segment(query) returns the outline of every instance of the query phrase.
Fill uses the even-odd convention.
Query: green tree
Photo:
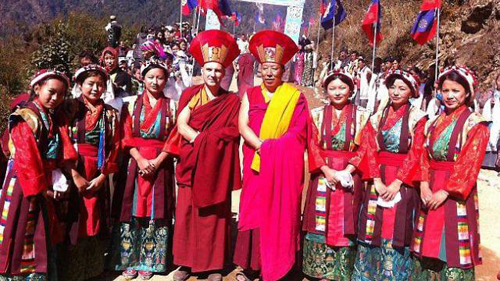
[[[47,30],[49,35],[46,42],[42,43],[39,49],[33,53],[31,63],[37,69],[47,69],[45,68],[55,69],[70,74],[71,65],[73,56],[70,52],[70,43],[67,34],[67,28],[68,24],[61,21],[57,21],[54,26],[50,26]]]

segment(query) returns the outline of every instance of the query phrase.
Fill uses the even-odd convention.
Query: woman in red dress
[[[0,208],[2,216],[0,220],[0,279],[15,280],[44,280],[57,277],[55,270],[54,244],[58,243],[62,233],[56,211],[57,202],[67,190],[68,186],[66,178],[61,172],[61,168],[70,166],[78,158],[67,134],[67,129],[64,116],[54,116],[54,112],[62,102],[69,87],[69,79],[62,73],[55,70],[41,70],[35,76],[30,85],[32,89],[29,102],[19,107],[9,118],[10,141],[9,140],[10,159],[8,165],[6,178],[0,197]]]
[[[355,90],[355,83],[351,75],[343,70],[331,72],[325,79],[323,85],[330,104],[311,110],[311,114],[314,122],[312,139],[309,148],[309,169],[312,174],[307,196],[303,225],[303,229],[306,233],[304,243],[303,272],[309,276],[326,280],[350,280],[356,255],[356,239],[359,211],[363,187],[359,171],[349,162],[358,165],[363,156],[357,152],[360,145],[360,135],[369,118],[370,113],[350,102],[349,98]],[[343,177],[353,178],[353,184],[344,187],[342,183]]]
[[[121,203],[119,243],[118,248],[121,257],[115,266],[116,270],[124,270],[123,275],[128,278],[132,278],[139,274],[140,279],[150,279],[154,273],[166,272],[168,251],[167,246],[171,228],[174,203],[174,169],[173,160],[163,149],[174,123],[175,113],[175,102],[165,96],[164,91],[169,73],[167,64],[152,57],[141,69],[145,85],[143,93],[131,99],[123,111],[123,134],[122,145],[126,154],[130,155],[126,177],[119,178],[119,188],[124,195],[117,200]]]
[[[417,173],[424,139],[423,133],[426,120],[425,113],[413,106],[409,101],[410,97],[418,97],[419,91],[418,79],[403,70],[390,71],[385,81],[389,94],[390,101],[388,105],[380,110],[372,117],[362,133],[361,150],[364,150],[366,163],[362,176],[370,181],[365,192],[360,213],[358,233],[358,250],[352,280],[407,280],[410,276],[413,263],[410,254],[410,245],[413,232],[414,218],[419,206],[418,193],[413,182]]]
[[[119,151],[120,141],[120,128],[118,111],[112,107],[104,103],[102,96],[106,89],[106,83],[109,78],[107,72],[103,67],[92,64],[79,69],[74,76],[78,91],[82,94],[76,99],[67,100],[62,106],[69,120],[69,131],[70,137],[75,145],[79,158],[78,164],[72,171],[73,182],[76,188],[72,193],[72,200],[71,205],[74,224],[70,228],[70,238],[71,246],[62,246],[58,256],[59,260],[64,261],[59,268],[59,278],[63,280],[86,280],[102,273],[104,269],[104,259],[108,235],[108,225],[110,206],[110,193],[108,175],[117,172],[116,159]]]
[[[415,234],[412,246],[412,250],[417,259],[413,276],[414,280],[452,280],[463,281],[474,280],[474,266],[481,264],[479,249],[480,240],[478,223],[479,219],[478,205],[477,180],[489,138],[487,123],[478,113],[473,113],[468,106],[472,104],[477,83],[474,73],[465,67],[454,67],[445,70],[439,77],[438,88],[442,94],[445,110],[435,119],[429,121],[426,127],[426,134],[422,166],[421,198],[424,205],[420,211],[415,229]]]

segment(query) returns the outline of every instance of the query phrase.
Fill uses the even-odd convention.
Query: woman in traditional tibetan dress
[[[301,85],[308,87],[313,86],[314,82],[315,63],[315,59],[316,55],[314,51],[314,43],[307,38],[304,41],[303,49],[304,63],[304,67],[302,77]]]
[[[142,66],[141,72],[144,78],[145,90],[136,100],[129,103],[123,114],[123,135],[122,145],[126,153],[130,154],[127,177],[122,179],[123,196],[121,202],[119,251],[122,257],[116,266],[116,270],[124,270],[123,275],[128,278],[134,278],[139,272],[139,278],[148,279],[155,273],[165,272],[167,264],[167,244],[171,227],[174,204],[174,171],[173,160],[166,152],[162,152],[165,142],[174,124],[175,110],[175,103],[164,95],[164,90],[168,76],[168,65],[153,58]]]
[[[425,205],[421,210],[417,221],[412,249],[413,253],[418,257],[412,279],[417,280],[475,280],[474,273],[474,266],[481,264],[479,249],[480,240],[478,223],[479,219],[478,206],[478,196],[476,183],[484,156],[489,136],[488,128],[485,121],[479,114],[471,112],[468,106],[472,101],[476,84],[476,79],[471,71],[463,67],[458,68],[454,67],[446,70],[439,76],[438,87],[443,95],[443,102],[446,109],[436,119],[429,121],[426,127],[425,152],[423,156],[421,194],[422,201]]]
[[[360,163],[363,156],[356,153],[360,143],[360,133],[369,118],[369,112],[353,104],[349,100],[350,95],[355,91],[355,84],[351,75],[345,71],[341,70],[330,73],[323,82],[330,104],[312,110],[312,116],[314,123],[312,141],[309,148],[309,155],[310,171],[312,175],[308,191],[304,216],[303,229],[306,233],[304,244],[303,272],[309,276],[326,280],[350,280],[356,255],[356,239],[359,210],[363,189],[360,173],[351,163]],[[341,185],[339,173],[352,174],[354,185],[345,188]]]
[[[60,168],[68,166],[78,158],[67,134],[67,127],[62,116],[55,117],[53,113],[62,102],[69,87],[69,80],[64,74],[54,70],[42,70],[36,74],[30,84],[32,88],[30,101],[16,110],[9,118],[10,142],[9,140],[10,158],[6,177],[0,198],[0,207],[2,214],[0,222],[0,280],[47,280],[57,277],[55,265],[54,246],[62,232],[55,211],[57,202],[67,190],[67,184]]]
[[[108,223],[110,207],[110,193],[108,175],[117,171],[116,160],[120,144],[120,132],[118,111],[104,102],[101,97],[105,90],[108,76],[104,68],[97,65],[88,65],[78,70],[74,76],[77,88],[81,94],[78,98],[66,101],[63,107],[70,124],[69,131],[70,137],[75,145],[79,158],[76,168],[72,170],[73,181],[76,188],[73,192],[71,208],[73,208],[74,223],[69,230],[71,247],[67,245],[61,246],[58,257],[62,265],[59,269],[59,279],[64,280],[86,280],[102,273],[104,269],[104,258],[107,242],[104,238],[108,238]]]
[[[296,54],[294,64],[295,62],[294,76],[294,80],[296,84],[300,85],[302,84],[302,80],[304,69],[304,62],[305,64],[304,57],[304,53],[302,50]]]
[[[418,80],[405,71],[397,70],[389,73],[385,81],[389,94],[390,101],[388,105],[371,117],[362,134],[362,144],[360,149],[365,150],[365,163],[362,177],[369,179],[369,183],[364,195],[358,226],[358,249],[353,276],[353,280],[407,280],[410,276],[413,264],[410,255],[410,245],[413,232],[414,217],[419,207],[419,201],[418,192],[413,183],[416,178],[423,148],[425,122],[427,120],[423,112],[409,103],[410,96],[418,97]]]

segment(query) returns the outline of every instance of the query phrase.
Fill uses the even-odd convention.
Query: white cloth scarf
[[[487,101],[483,110],[483,115],[486,120],[491,122],[490,127],[490,136],[489,143],[487,149],[489,151],[497,151],[497,144],[499,140],[500,136],[500,91],[495,89],[493,96]],[[495,103],[493,107],[491,105],[494,98]]]

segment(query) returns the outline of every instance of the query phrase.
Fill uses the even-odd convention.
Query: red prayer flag
[[[426,11],[434,9],[440,9],[441,7],[441,0],[423,0],[420,10],[421,11]]]
[[[372,0],[372,3],[364,19],[362,24],[362,28],[367,36],[369,40],[370,45],[373,46],[373,44],[375,33],[374,27],[376,24],[376,44],[378,44],[382,41],[383,37],[380,31],[381,27],[380,21],[381,17],[381,6],[379,0]]]
[[[328,7],[328,0],[322,0],[321,3],[320,8],[320,12],[322,16],[326,11]]]
[[[201,0],[199,5],[205,13],[208,9],[209,9],[213,11],[217,16],[221,25],[225,26],[222,20],[223,16],[227,16],[230,17],[232,13],[228,10],[229,8],[227,1],[228,0]]]

